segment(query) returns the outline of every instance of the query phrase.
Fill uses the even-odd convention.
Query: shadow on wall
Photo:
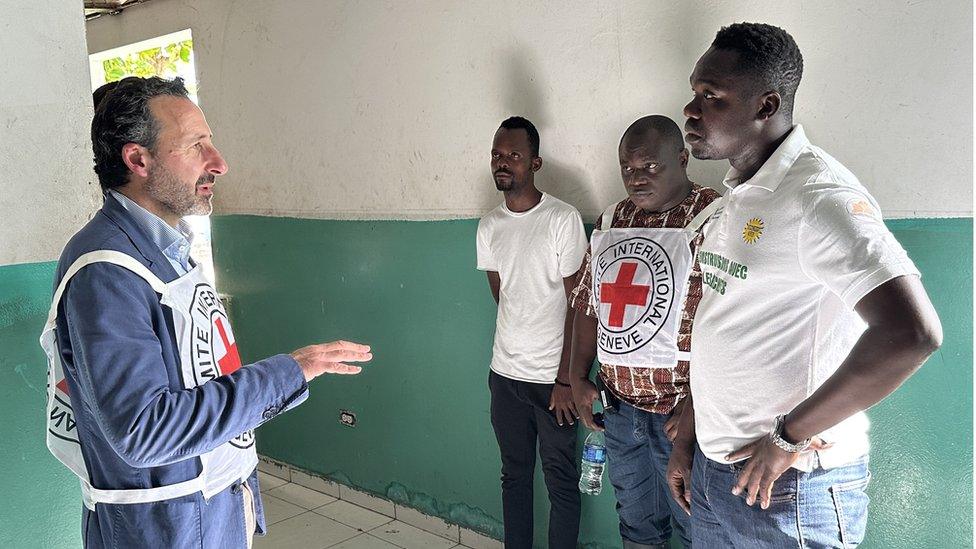
[[[537,68],[542,65],[535,63],[530,51],[513,49],[507,53],[507,82],[503,86],[507,91],[504,107],[509,114],[523,116],[534,123],[540,134],[540,154],[543,158],[543,166],[537,177],[540,189],[570,204],[582,212],[601,211],[606,205],[600,204],[585,176],[585,172],[582,167],[563,160],[567,155],[547,148],[547,136],[557,131],[551,122],[544,93],[544,77]]]

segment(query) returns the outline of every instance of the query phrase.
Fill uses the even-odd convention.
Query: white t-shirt
[[[480,220],[477,233],[477,269],[498,272],[500,279],[499,301],[491,367],[497,374],[516,380],[540,383],[553,383],[556,377],[563,345],[567,300],[562,279],[578,272],[587,246],[587,242],[580,214],[574,207],[544,192],[540,202],[530,210],[517,213],[510,211],[503,202]]]
[[[853,308],[861,298],[883,283],[903,275],[919,275],[918,270],[883,222],[878,204],[850,171],[819,148],[810,144],[799,124],[753,177],[740,185],[736,171],[731,169],[724,182],[729,189],[724,207],[709,220],[698,258],[703,274],[703,293],[693,329],[691,387],[695,405],[696,435],[704,455],[722,463],[725,455],[770,432],[777,415],[787,413],[816,390],[839,367],[866,326]],[[820,435],[835,446],[817,454],[824,468],[846,465],[869,451],[867,416],[860,412]],[[814,452],[805,452],[795,467],[809,472],[815,464]]]

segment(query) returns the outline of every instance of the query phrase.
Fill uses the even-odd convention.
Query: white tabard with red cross
[[[682,310],[693,261],[690,244],[695,233],[684,229],[650,228],[613,228],[609,230],[595,230],[591,236],[592,304],[598,315],[598,358],[601,363],[632,367],[675,368],[679,359],[688,360],[687,353],[679,352],[677,342]],[[610,226],[610,220],[605,218],[602,226]]]
[[[171,310],[177,345],[181,355],[181,374],[184,389],[192,389],[241,368],[241,361],[226,313],[213,286],[204,276],[199,265],[190,272],[168,283],[164,283],[134,258],[117,251],[99,250],[82,255],[67,270],[55,292],[47,322],[41,336],[41,344],[49,359],[48,377],[47,444],[52,453],[81,479],[83,501],[90,510],[98,503],[125,504],[163,501],[198,492],[208,499],[235,482],[246,480],[258,464],[253,430],[249,430],[199,456],[202,467],[199,477],[184,482],[144,489],[94,488],[90,483],[75,424],[71,398],[56,337],[55,324],[59,302],[68,282],[79,270],[92,263],[105,262],[121,266],[141,277],[160,295],[160,303]]]

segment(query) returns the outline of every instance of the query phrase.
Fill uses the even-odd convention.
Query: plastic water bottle
[[[602,490],[602,478],[606,460],[606,450],[604,434],[600,431],[593,431],[585,439],[582,458],[582,474],[579,483],[579,489],[581,493],[589,495],[599,495]]]

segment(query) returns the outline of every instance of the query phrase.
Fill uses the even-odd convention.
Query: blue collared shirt
[[[108,193],[120,203],[136,220],[141,227],[145,230],[152,241],[163,253],[180,276],[187,274],[191,268],[189,263],[191,244],[194,235],[187,222],[181,219],[176,230],[160,218],[119,192],[109,189]]]

